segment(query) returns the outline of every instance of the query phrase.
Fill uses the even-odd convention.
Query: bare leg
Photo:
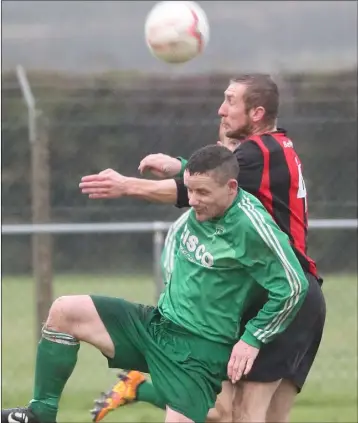
[[[266,423],[288,423],[290,415],[297,393],[297,389],[295,385],[291,382],[287,380],[282,380],[282,381],[272,398],[271,402],[267,411],[266,418]]]
[[[222,391],[218,396],[215,404],[215,408],[210,409],[208,414],[207,421],[209,423],[228,423],[232,422],[232,411],[233,399],[234,387],[230,381],[226,381],[222,383]]]
[[[194,423],[194,421],[186,417],[182,414],[178,412],[171,409],[172,408],[167,407],[166,410],[165,423]]]
[[[244,381],[237,383],[235,389],[234,408],[233,412],[234,422],[257,423],[265,423],[267,411],[269,407],[271,400],[281,381],[281,380],[269,383],[251,382]]]

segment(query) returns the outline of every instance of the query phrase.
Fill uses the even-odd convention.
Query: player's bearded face
[[[234,123],[231,127],[230,127],[226,133],[226,137],[234,139],[241,141],[246,139],[252,135],[253,131],[252,123],[251,122],[250,117],[246,114],[244,123],[240,123],[236,128]]]
[[[232,83],[225,92],[225,97],[224,101],[220,107],[218,113],[222,119],[221,125],[225,128],[225,136],[231,138],[238,140],[243,140],[249,137],[253,132],[253,123],[247,110],[244,100],[244,93],[246,88],[244,85],[237,83]]]
[[[211,174],[199,174],[189,175],[187,171],[184,174],[184,182],[188,189],[189,204],[195,211],[196,217],[198,221],[206,221],[224,215],[226,210],[231,206],[233,199],[236,195],[237,191],[237,184],[236,180],[231,180],[224,184],[219,183]]]

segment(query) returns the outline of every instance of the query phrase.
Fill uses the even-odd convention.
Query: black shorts
[[[292,381],[300,392],[303,386],[314,361],[321,341],[325,321],[326,311],[325,300],[319,283],[313,275],[306,273],[306,276],[309,282],[309,288],[305,299],[302,306],[294,319],[287,329],[270,343],[263,345],[254,363],[251,372],[243,379],[248,381],[265,382],[272,382],[281,379],[286,379]],[[258,311],[262,306],[262,303],[245,314],[245,321],[256,315]]]

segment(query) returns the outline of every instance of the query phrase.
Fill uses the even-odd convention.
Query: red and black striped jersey
[[[238,159],[240,170],[238,181],[240,187],[254,195],[259,199],[272,216],[282,231],[288,235],[292,246],[304,270],[318,277],[315,263],[307,254],[307,228],[308,224],[307,213],[307,195],[304,180],[302,174],[302,166],[299,158],[294,149],[292,141],[288,138],[285,130],[279,130],[251,137],[241,143],[234,153]],[[182,179],[176,180],[178,190],[177,207],[189,207],[187,190]]]

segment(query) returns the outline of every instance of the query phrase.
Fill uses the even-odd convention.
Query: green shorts
[[[106,328],[115,346],[115,355],[113,359],[107,357],[109,367],[115,368],[139,370],[150,374],[155,389],[163,401],[172,409],[177,411],[196,422],[205,422],[208,411],[214,404],[217,395],[221,390],[221,381],[226,378],[227,365],[231,352],[231,346],[210,341],[197,336],[174,324],[162,316],[157,308],[128,302],[123,299],[97,296],[91,296],[98,313]]]

